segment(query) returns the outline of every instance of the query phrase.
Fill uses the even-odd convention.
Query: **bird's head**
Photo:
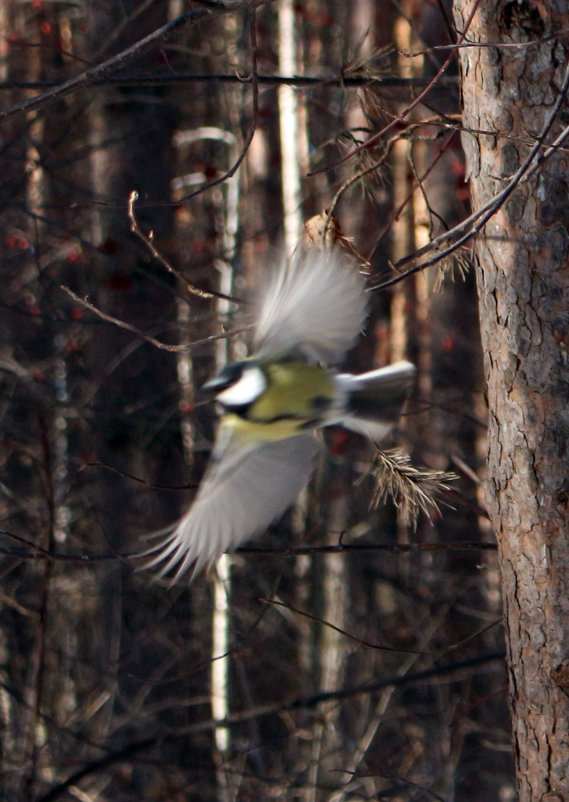
[[[243,360],[228,365],[216,376],[204,385],[203,389],[214,394],[217,401],[229,410],[237,412],[246,409],[258,399],[267,388],[267,379],[265,373],[258,363],[252,360]]]

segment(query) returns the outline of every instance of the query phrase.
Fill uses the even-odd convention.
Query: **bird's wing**
[[[305,434],[274,442],[268,442],[246,449],[235,444],[227,427],[221,426],[217,444],[195,499],[189,510],[173,528],[163,533],[161,542],[148,552],[153,555],[144,567],[159,565],[160,576],[174,570],[176,580],[193,567],[194,575],[206,565],[214,563],[224,552],[233,550],[266,528],[292,505],[314,471],[314,458],[320,447],[313,435]]]
[[[345,257],[339,249],[321,251],[315,249],[305,253],[300,253],[289,263],[283,260],[259,300],[253,350],[260,356],[299,355],[310,361],[331,364],[340,361],[360,332],[366,317],[367,298],[365,292],[365,280],[354,261]]]

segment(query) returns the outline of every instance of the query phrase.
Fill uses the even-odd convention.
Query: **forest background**
[[[567,9],[554,2],[393,2],[314,0],[267,2],[156,0],[1,1],[0,6],[0,257],[1,571],[0,612],[0,800],[325,800],[470,801],[567,802],[567,659],[569,648],[565,610],[567,473],[567,282],[566,177]],[[144,535],[172,523],[190,503],[211,449],[216,414],[199,389],[222,363],[245,352],[239,302],[283,248],[291,250],[316,215],[338,227],[370,268],[371,310],[368,328],[346,363],[353,372],[407,357],[418,366],[418,383],[393,441],[420,472],[395,459],[395,493],[383,498],[385,463],[357,438],[335,430],[326,435],[328,454],[293,513],[249,547],[223,560],[217,573],[172,587],[135,568]],[[452,472],[433,503],[421,504],[420,487],[429,494],[438,472]],[[397,493],[419,492],[417,523]]]

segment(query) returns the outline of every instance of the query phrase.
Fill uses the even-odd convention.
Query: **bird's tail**
[[[407,361],[400,361],[387,367],[371,371],[360,375],[340,374],[334,377],[344,398],[342,425],[347,428],[369,437],[378,443],[386,436],[397,421],[408,396],[415,377],[415,367]]]

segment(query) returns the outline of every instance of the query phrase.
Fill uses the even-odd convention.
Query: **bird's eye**
[[[238,379],[232,384],[217,395],[216,399],[226,407],[242,407],[256,401],[266,388],[267,382],[263,372],[258,366],[249,366],[244,369]]]

